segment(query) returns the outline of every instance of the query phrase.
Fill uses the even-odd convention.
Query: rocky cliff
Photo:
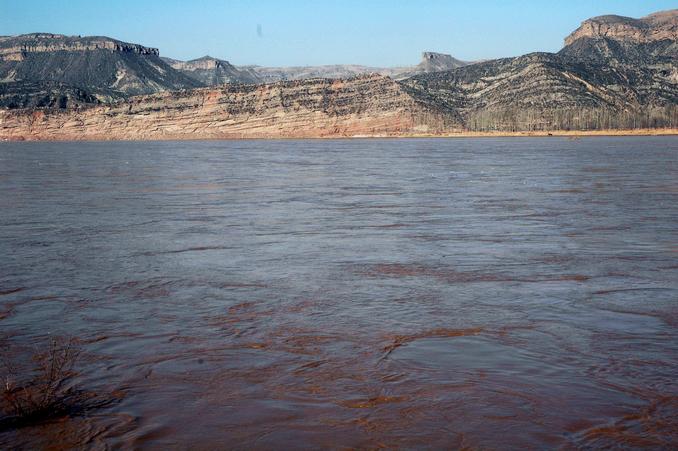
[[[0,111],[0,137],[7,139],[40,139],[63,140],[100,139],[260,138],[397,135],[408,133],[435,133],[461,126],[453,112],[439,110],[424,103],[408,92],[398,83],[387,77],[373,75],[344,80],[315,79],[311,80],[282,82],[266,85],[225,85],[217,89],[209,88],[136,97],[110,105],[84,108],[77,110],[35,110],[31,111],[9,110]]]

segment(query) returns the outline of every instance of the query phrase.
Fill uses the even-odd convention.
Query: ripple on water
[[[391,352],[388,365],[390,371],[407,374],[406,380],[396,383],[405,392],[413,387],[429,387],[424,395],[435,411],[445,410],[455,429],[475,438],[473,446],[500,447],[502,434],[520,430],[522,437],[516,442],[526,446],[533,446],[545,440],[553,444],[574,440],[564,432],[578,428],[577,420],[582,419],[585,426],[607,424],[609,418],[622,418],[635,412],[643,405],[643,400],[622,390],[614,390],[587,375],[584,367],[573,367],[557,355],[540,354],[531,350],[508,346],[484,333],[445,337],[436,336],[417,338]]]

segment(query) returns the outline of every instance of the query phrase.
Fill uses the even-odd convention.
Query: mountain
[[[427,99],[428,104],[458,113],[469,130],[511,130],[584,129],[677,126],[678,86],[678,69],[675,49],[677,44],[678,10],[656,13],[640,20],[615,16],[602,16],[585,21],[582,26],[565,40],[565,47],[557,54],[535,53],[518,57],[488,61],[444,72],[419,75],[402,82],[412,94]]]
[[[173,68],[181,72],[187,76],[206,86],[212,86],[230,83],[255,84],[262,83],[262,79],[256,74],[256,72],[246,68],[238,68],[234,66],[227,61],[207,56],[188,61],[181,61],[168,58],[161,58]]]
[[[106,102],[134,95],[198,87],[202,84],[173,69],[160,58],[158,50],[105,37],[90,37],[68,36],[44,33],[0,37],[0,106],[11,107],[60,107],[97,102]]]

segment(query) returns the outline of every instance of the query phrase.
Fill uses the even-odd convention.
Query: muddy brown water
[[[74,447],[239,449],[390,448],[424,449],[675,448],[678,444],[678,138],[657,138],[390,140],[73,143],[0,143],[0,334],[4,356],[20,357],[20,349],[41,345],[54,336],[76,336],[83,349],[75,382],[81,389],[115,400],[46,423],[0,432],[0,448]]]

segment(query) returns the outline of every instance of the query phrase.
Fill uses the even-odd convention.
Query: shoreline
[[[301,134],[297,136],[248,136],[236,137],[232,135],[220,137],[216,136],[184,135],[151,136],[147,138],[121,139],[117,137],[92,137],[84,139],[69,139],[70,137],[52,139],[39,136],[0,137],[0,142],[96,142],[119,141],[141,142],[152,141],[229,141],[252,140],[323,140],[352,139],[440,139],[463,138],[530,138],[565,137],[573,140],[588,137],[621,137],[678,136],[678,128],[664,128],[660,129],[618,129],[574,131],[576,130],[530,131],[504,132],[506,131],[480,132],[466,131],[430,134],[424,133],[384,134],[330,135],[324,135],[310,136]]]
[[[573,138],[603,136],[673,136],[678,135],[678,128],[647,129],[617,130],[613,129],[577,131],[572,130],[534,131],[527,131],[507,132],[503,131],[489,132],[478,132],[468,131],[434,134],[407,134],[394,137],[399,138],[476,138],[495,137],[499,138],[514,137],[568,137]],[[353,136],[357,138],[360,136]]]

